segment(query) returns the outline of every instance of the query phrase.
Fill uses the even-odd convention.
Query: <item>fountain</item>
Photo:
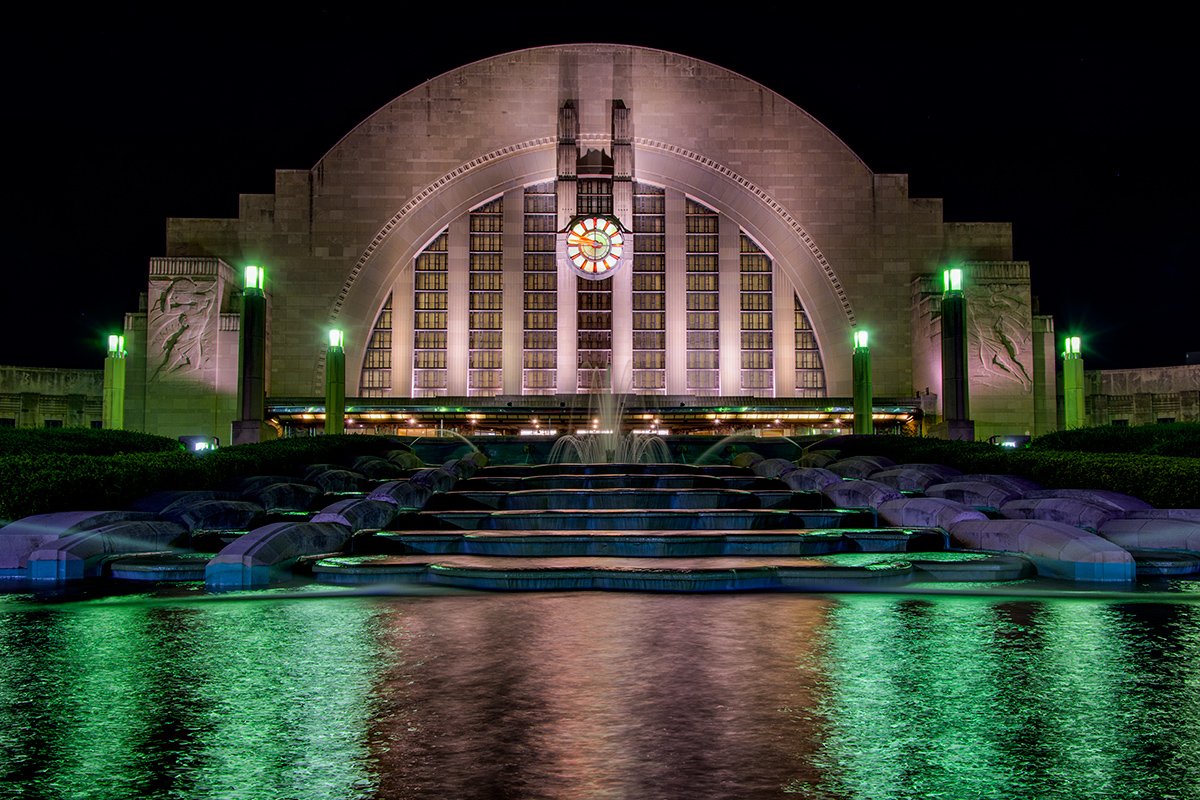
[[[609,464],[618,463],[668,463],[672,461],[668,447],[659,436],[621,431],[625,401],[624,396],[611,393],[611,365],[607,378],[608,387],[604,392],[589,395],[589,416],[594,422],[596,432],[564,435],[555,442],[549,454],[549,463]]]
[[[720,460],[720,455],[726,446],[733,447],[734,443],[749,441],[753,441],[755,437],[744,431],[739,431],[724,437],[706,449],[696,460],[697,465],[709,464],[728,463],[729,459]],[[730,452],[730,458],[736,453]]]
[[[479,448],[468,438],[457,432],[441,428],[436,438],[455,438],[459,440],[469,448],[469,452],[479,452]],[[413,448],[419,440],[431,438],[423,435],[414,438],[406,445],[410,448]]]
[[[624,433],[605,428],[600,433],[562,436],[554,443],[549,456],[550,463],[602,464],[607,463],[669,463],[671,459],[668,448],[661,438],[655,435]]]
[[[525,464],[492,465],[471,441],[459,435],[435,456],[442,465],[413,469],[409,453],[390,453],[387,471],[374,455],[357,458],[346,471],[333,464],[315,465],[295,476],[267,475],[240,479],[222,503],[239,503],[236,513],[213,514],[213,492],[159,493],[127,512],[70,512],[20,520],[5,528],[0,569],[34,581],[63,581],[108,573],[127,579],[182,579],[199,571],[181,563],[176,547],[209,557],[203,572],[207,588],[216,591],[262,586],[308,573],[330,584],[395,581],[490,589],[632,589],[649,591],[820,590],[876,588],[914,580],[1012,580],[1034,571],[1060,580],[1130,582],[1136,577],[1134,552],[1163,551],[1137,557],[1143,574],[1186,574],[1200,570],[1200,560],[1172,553],[1197,550],[1197,512],[1154,509],[1134,497],[1084,490],[1049,490],[1014,476],[970,475],[929,464],[898,465],[877,457],[765,458],[755,450],[757,438],[744,431],[723,437],[690,464],[674,463],[661,437],[622,430],[625,396],[606,391],[587,400],[592,431],[563,436],[554,444],[547,463],[535,463],[531,447]],[[728,464],[709,463],[735,440],[749,446]],[[152,556],[162,562],[156,570],[142,562]],[[959,552],[930,559],[923,554],[953,550]],[[1056,521],[1072,514],[1079,527]],[[450,448],[471,450],[457,458]]]

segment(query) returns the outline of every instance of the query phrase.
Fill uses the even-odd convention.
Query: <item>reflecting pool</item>
[[[864,798],[1195,798],[1200,790],[1200,585],[1182,582],[1128,595],[1045,592],[1032,583],[1003,595],[905,593],[837,595],[545,593],[529,594],[421,593],[380,588],[372,595],[306,587],[215,597],[185,586],[120,597],[0,595],[0,796],[30,798]]]

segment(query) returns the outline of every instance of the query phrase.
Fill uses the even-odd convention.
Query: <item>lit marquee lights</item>
[[[625,238],[620,228],[613,219],[606,217],[583,217],[575,220],[568,229],[567,238],[567,256],[577,271],[585,277],[593,278],[604,277],[612,273],[621,262],[625,245]]]

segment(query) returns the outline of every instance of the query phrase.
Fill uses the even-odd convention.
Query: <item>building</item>
[[[1091,371],[1085,373],[1085,404],[1088,423],[1093,426],[1109,425],[1126,426],[1180,422],[1200,422],[1200,365],[1185,365],[1151,368]],[[1064,399],[1060,393],[1059,428],[1063,427],[1065,412],[1061,408]]]
[[[11,366],[0,366],[0,428],[44,428],[81,427],[100,428],[102,423],[103,370],[66,369]]]
[[[238,410],[239,274],[247,263],[266,268],[269,345],[268,406],[278,425],[299,426],[322,410],[327,330],[345,330],[348,400],[358,419],[434,421],[424,410],[440,408],[442,424],[508,413],[510,426],[537,409],[576,409],[580,395],[613,391],[676,430],[764,415],[809,427],[838,427],[851,398],[852,334],[869,330],[877,417],[884,427],[939,412],[941,272],[957,265],[966,270],[972,414],[978,438],[1055,429],[1054,337],[1051,317],[1033,314],[1028,263],[1012,261],[1011,227],[1005,223],[947,223],[939,199],[909,198],[906,175],[876,174],[828,129],[790,101],[747,78],[683,55],[633,46],[592,44],[535,48],[489,58],[443,74],[397,97],[347,134],[310,170],[278,170],[273,195],[241,195],[238,219],[170,219],[165,256],[151,260],[144,307],[126,317],[127,376],[126,427],[169,435],[206,434],[226,439]]]

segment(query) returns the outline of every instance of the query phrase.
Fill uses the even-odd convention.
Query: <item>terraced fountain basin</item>
[[[841,531],[792,531],[767,533],[726,530],[695,531],[689,530],[646,531],[596,530],[576,534],[522,531],[418,532],[383,532],[375,534],[367,541],[356,541],[355,551],[369,550],[383,554],[463,554],[514,557],[596,556],[638,557],[691,557],[748,555],[795,556],[816,555],[837,552],[845,547]]]
[[[644,463],[613,463],[591,464],[569,463],[490,465],[476,470],[475,477],[486,479],[497,477],[519,477],[557,475],[643,475],[693,474],[721,477],[752,474],[748,468],[722,464]]]
[[[717,508],[713,509],[575,509],[496,511],[484,509],[457,511],[424,511],[408,516],[415,519],[398,518],[395,527],[412,529],[449,528],[487,530],[527,530],[544,531],[567,530],[756,530],[867,527],[875,525],[875,515],[871,510],[851,509],[828,509],[794,510]]]
[[[726,482],[719,477],[696,473],[688,474],[581,475],[542,475],[520,478],[518,488],[522,490],[547,489],[579,490],[584,489],[645,489],[649,488],[666,489],[727,489]]]
[[[576,489],[567,491],[555,489],[515,491],[509,494],[502,506],[505,510],[630,509],[650,510],[665,509],[750,509],[759,507],[759,499],[751,492],[722,489],[679,489],[653,488],[641,489],[605,488],[601,489]]]
[[[935,529],[851,529],[754,531],[716,529],[708,530],[594,530],[583,532],[542,531],[434,531],[380,532],[354,539],[354,553],[387,554],[463,554],[514,557],[596,556],[636,557],[777,556],[795,557],[843,552],[862,553],[897,553],[944,550],[946,543],[945,533]]]
[[[206,564],[216,553],[163,553],[126,557],[110,562],[111,577],[123,580],[154,581],[204,581]]]
[[[905,553],[841,553],[829,556],[827,560],[842,566],[864,566],[886,562],[908,562],[915,568],[914,580],[921,581],[956,582],[979,582],[990,583],[1015,581],[1031,577],[1037,572],[1031,560],[1017,554],[961,551]]]
[[[813,492],[793,492],[787,489],[750,491],[721,488],[669,488],[651,487],[634,489],[622,488],[532,489],[487,490],[469,489],[436,494],[424,508],[431,511],[492,508],[498,510],[621,509],[700,509],[725,508],[818,509],[822,504],[821,494]]]
[[[821,558],[777,557],[657,558],[650,562],[637,558],[597,557],[516,558],[463,555],[430,556],[410,555],[402,556],[340,557],[321,559],[312,566],[317,581],[332,583],[410,582],[497,591],[598,590],[677,592],[714,592],[779,590],[802,591],[858,591],[898,586],[913,580],[913,565],[903,561],[883,561],[861,566],[843,566]]]
[[[635,474],[556,474],[530,475],[528,467],[523,467],[519,473],[501,475],[493,472],[478,472],[472,477],[456,484],[455,490],[463,492],[488,491],[502,491],[506,492],[530,489],[561,489],[565,490],[619,488],[673,488],[677,489],[700,488],[717,489],[740,488],[759,479],[751,473],[735,478],[707,475],[698,473],[674,474],[639,473]]]
[[[1138,577],[1164,577],[1200,574],[1200,555],[1189,551],[1148,550],[1130,549],[1130,553],[1133,557],[1136,564],[1136,569]]]

